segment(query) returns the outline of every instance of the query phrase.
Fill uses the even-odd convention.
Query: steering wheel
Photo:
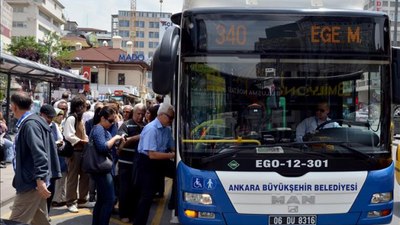
[[[345,124],[349,126],[347,127],[351,127],[352,122],[347,120],[339,119],[333,119],[326,121],[322,123],[317,126],[316,130],[320,130],[326,125],[332,123],[336,123],[334,122],[341,124]]]

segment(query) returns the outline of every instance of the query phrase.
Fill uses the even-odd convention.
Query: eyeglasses
[[[123,111],[123,113],[128,113],[129,115],[130,111]]]
[[[169,118],[168,119],[172,121],[174,118],[174,116],[171,116],[166,113],[163,114],[165,115]]]
[[[106,119],[110,124],[114,124],[115,120],[116,119]]]
[[[323,113],[326,111],[323,109],[318,109],[315,111]]]

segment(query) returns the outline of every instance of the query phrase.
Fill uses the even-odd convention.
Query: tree
[[[50,64],[49,66],[61,69],[67,67],[71,62],[72,52],[68,50],[65,44],[61,41],[59,36],[55,32],[51,32],[45,36],[43,41],[36,42],[36,38],[32,36],[22,37],[12,37],[12,44],[8,45],[7,50],[13,54],[13,55],[31,60],[31,61],[40,62],[47,65]]]
[[[61,69],[66,67],[66,66],[70,65],[71,62],[72,52],[68,50],[67,45],[63,42],[61,41],[60,37],[57,33],[53,32],[52,32],[48,34],[44,37],[42,48],[43,46],[48,53],[47,55],[50,57],[50,66]],[[48,61],[49,59],[45,59]]]
[[[46,50],[37,43],[35,37],[31,36],[26,36],[28,37],[14,37],[12,38],[12,42],[6,49],[14,55],[19,57],[28,59],[32,61],[39,62],[40,59],[44,58],[46,54]]]
[[[13,55],[33,61],[42,63],[50,66],[56,68],[62,69],[68,66],[71,62],[72,52],[68,50],[65,44],[60,41],[60,37],[55,32],[51,32],[46,35],[42,41],[36,42],[36,38],[34,36],[20,37],[13,37],[11,44],[7,46],[7,50],[13,54]],[[23,87],[24,90],[35,90],[36,86],[39,81],[27,79],[27,78],[20,77],[16,79]]]

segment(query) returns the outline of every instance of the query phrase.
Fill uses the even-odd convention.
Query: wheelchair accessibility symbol
[[[204,181],[202,177],[193,177],[192,180],[192,188],[195,189],[203,189],[203,187]]]

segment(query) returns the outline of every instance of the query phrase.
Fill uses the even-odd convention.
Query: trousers
[[[22,193],[18,193],[15,198],[14,203],[12,207],[12,212],[10,218],[10,220],[16,221],[27,224],[36,225],[50,225],[48,219],[48,215],[46,199],[41,198],[39,194],[36,190],[32,190],[27,192]]]

